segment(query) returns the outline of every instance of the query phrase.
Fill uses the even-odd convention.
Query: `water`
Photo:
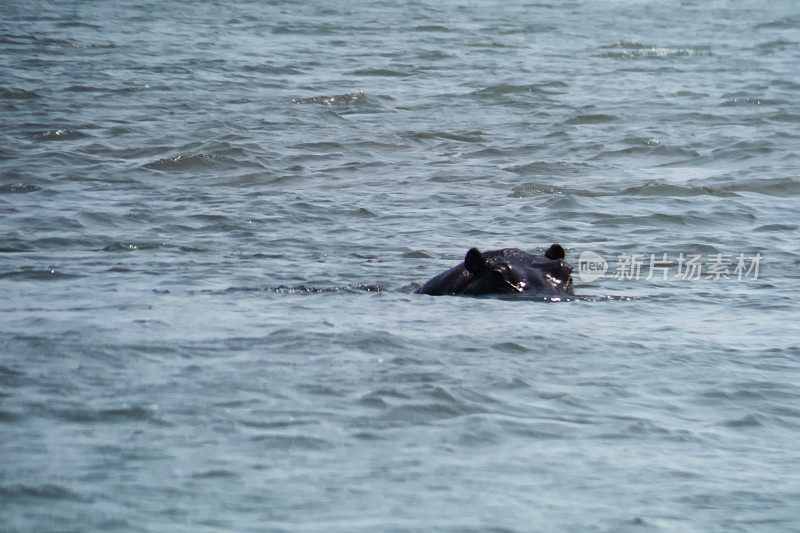
[[[7,2],[0,4],[0,484],[0,530],[11,531],[785,531],[799,529],[800,342],[797,310],[800,81],[797,74],[800,13],[796,2],[548,2],[517,4],[470,2],[349,3],[345,2]],[[412,293],[425,280],[462,260],[467,248],[517,247],[539,253],[555,241],[563,245],[573,265],[586,250],[608,259],[607,276],[574,284],[582,300],[564,301],[420,296]],[[680,255],[761,255],[758,279],[675,279]],[[668,254],[670,277],[624,276],[624,254]]]

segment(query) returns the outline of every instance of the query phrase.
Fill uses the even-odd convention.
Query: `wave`
[[[785,100],[761,98],[757,96],[753,97],[749,97],[735,98],[727,100],[719,104],[720,107],[758,106],[776,106],[789,104],[789,102]]]
[[[800,16],[787,16],[772,21],[759,23],[752,26],[756,29],[793,29],[800,28]]]
[[[106,409],[68,408],[51,409],[50,414],[60,419],[72,422],[88,423],[105,422],[148,421],[159,422],[154,410],[138,406],[125,407]]]
[[[111,42],[91,43],[86,43],[78,41],[74,39],[50,38],[42,38],[34,36],[30,36],[36,44],[49,47],[64,48],[75,48],[79,49],[83,48],[94,49],[106,49],[117,48],[116,44]]]
[[[469,94],[480,96],[497,96],[511,94],[539,94],[550,95],[563,94],[563,91],[552,90],[548,87],[566,87],[567,85],[562,82],[553,82],[542,84],[524,84],[520,85],[510,84],[502,84],[494,85],[475,91]]]
[[[4,487],[0,487],[0,495],[3,499],[29,501],[32,498],[36,499],[51,500],[65,500],[81,502],[85,502],[90,501],[85,498],[61,485],[52,484],[34,485],[16,485]]]
[[[722,189],[709,186],[684,186],[665,183],[654,182],[650,182],[642,185],[627,188],[618,193],[620,195],[645,196],[682,197],[700,196],[707,195],[711,196],[728,197],[739,196],[736,193]]]
[[[352,284],[348,285],[335,287],[319,287],[300,285],[291,286],[281,285],[274,287],[232,287],[222,290],[203,290],[199,292],[210,294],[225,294],[241,292],[265,292],[279,294],[287,294],[298,295],[328,293],[347,293],[370,292],[383,292],[385,289],[378,285],[362,284]]]
[[[439,139],[462,142],[475,143],[484,141],[484,137],[485,133],[481,131],[472,131],[460,133],[455,133],[440,131],[429,131],[421,132],[415,131],[405,132],[404,136],[417,140]]]
[[[601,124],[618,120],[618,117],[613,115],[601,114],[579,114],[563,122],[564,125],[576,125],[597,124]]]
[[[216,157],[202,154],[188,155],[180,155],[162,159],[142,165],[145,168],[156,170],[190,170],[201,167],[213,166]]]
[[[0,194],[19,194],[40,191],[41,187],[32,184],[20,183],[0,185]]]
[[[44,281],[79,278],[84,276],[81,275],[64,273],[53,268],[54,269],[23,269],[5,272],[0,272],[0,279],[5,278],[10,278],[23,280],[40,281]]]
[[[412,75],[409,72],[386,69],[367,68],[365,69],[360,69],[349,72],[350,75],[365,76],[394,77],[408,77]]]
[[[598,47],[602,50],[609,50],[596,55],[596,57],[607,58],[621,60],[643,59],[658,58],[667,58],[685,56],[708,56],[712,55],[709,46],[691,46],[663,47],[644,44],[636,42],[626,42],[622,41],[609,45]]]
[[[257,435],[250,438],[251,441],[259,443],[259,445],[268,449],[279,450],[307,450],[311,451],[328,449],[333,447],[332,443],[324,439],[312,436],[298,435],[289,435],[269,433]]]
[[[243,70],[250,72],[254,72],[272,75],[295,75],[302,74],[302,71],[289,65],[277,66],[270,64],[259,64],[257,65],[248,65],[243,67]]]
[[[655,146],[634,146],[616,150],[610,150],[601,152],[591,158],[593,160],[602,159],[608,157],[616,158],[614,157],[640,155],[650,157],[679,157],[683,160],[700,157],[700,154],[694,150],[671,146],[659,145]]]
[[[92,136],[77,130],[72,130],[68,128],[62,128],[43,132],[35,133],[32,137],[37,140],[48,141],[62,141],[80,139]]]
[[[348,93],[340,95],[328,96],[318,96],[293,99],[292,104],[314,104],[328,106],[349,106],[363,104],[367,102],[366,94],[362,91],[357,91],[359,92]]]
[[[650,196],[659,196],[667,198],[704,196],[727,197],[734,197],[741,196],[736,189],[742,185],[721,186],[715,185],[679,185],[654,181],[630,187],[619,190],[604,191],[562,187],[557,187],[547,183],[535,182],[527,182],[514,187],[510,196],[515,197],[527,197],[549,195],[584,197],[594,198],[601,197]],[[790,187],[784,187],[781,192],[790,193]],[[761,187],[753,187],[761,193]]]
[[[153,242],[149,243],[145,242],[145,243],[140,242],[135,244],[131,242],[114,242],[102,248],[102,251],[109,252],[118,252],[122,251],[129,252],[139,250],[145,250],[158,249],[164,247],[166,243]]]
[[[41,98],[41,95],[40,95],[34,91],[30,91],[22,89],[10,88],[4,88],[0,87],[0,99],[34,100],[33,99]]]
[[[739,179],[731,180],[731,183],[722,187],[722,189],[732,192],[751,192],[769,196],[784,197],[790,197],[800,195],[800,181],[796,178],[752,178],[748,179]]]
[[[580,175],[587,171],[588,165],[584,163],[551,162],[545,161],[537,161],[521,165],[514,165],[502,168],[502,170],[521,175]]]
[[[207,169],[221,170],[219,169],[241,170],[245,168],[252,168],[260,171],[265,168],[264,164],[246,150],[226,142],[221,142],[209,147],[210,153],[184,154],[163,158],[143,164],[140,168],[162,171],[187,172]]]

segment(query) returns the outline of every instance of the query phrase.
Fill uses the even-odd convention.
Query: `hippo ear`
[[[466,254],[464,263],[467,270],[471,273],[477,275],[481,274],[487,267],[486,260],[481,252],[476,248],[471,248]]]
[[[565,257],[565,252],[563,248],[558,244],[552,244],[544,254],[546,258],[551,260],[564,259]]]

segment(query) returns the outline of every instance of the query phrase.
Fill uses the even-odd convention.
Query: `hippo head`
[[[564,261],[565,253],[561,245],[553,244],[543,256],[530,254],[514,249],[508,249],[491,252],[482,253],[476,248],[470,249],[466,254],[464,266],[471,275],[471,279],[461,293],[475,295],[505,293],[520,293],[530,291],[552,293],[573,294],[572,267]]]

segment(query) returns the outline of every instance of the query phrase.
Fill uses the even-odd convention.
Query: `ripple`
[[[0,185],[0,194],[21,194],[39,191],[41,190],[41,187],[31,184],[21,183],[12,184]]]
[[[367,102],[366,94],[362,91],[357,92],[331,96],[318,96],[293,99],[292,104],[313,104],[327,106],[347,106],[363,104]]]
[[[153,170],[165,171],[182,172],[195,171],[201,169],[211,169],[218,166],[237,166],[237,161],[223,156],[202,154],[182,154],[175,156],[161,159],[142,165],[142,168]]]
[[[662,47],[644,44],[636,42],[619,42],[611,45],[601,46],[600,50],[610,50],[599,54],[595,57],[607,58],[621,60],[678,57],[683,56],[710,56],[711,52],[709,46],[667,47]]]
[[[711,156],[716,160],[726,160],[739,161],[762,156],[770,153],[774,151],[771,143],[764,141],[759,142],[740,142],[729,146],[717,148],[711,151]]]
[[[498,96],[510,94],[539,94],[550,95],[563,94],[563,91],[556,91],[543,88],[549,86],[566,87],[565,83],[554,83],[549,85],[537,84],[525,84],[521,85],[509,84],[502,84],[494,85],[475,91],[469,94],[480,96]]]
[[[27,100],[31,100],[41,98],[41,95],[40,95],[34,91],[30,91],[21,89],[9,88],[4,88],[0,87],[0,98],[4,99]]]
[[[612,115],[602,114],[579,114],[563,122],[563,124],[568,125],[598,124],[610,122],[618,120],[618,117]]]
[[[15,253],[35,251],[35,248],[29,245],[25,242],[18,239],[4,239],[0,238],[0,253]]]
[[[303,143],[290,146],[289,148],[304,150],[317,151],[323,151],[339,150],[345,147],[338,142],[326,141],[321,142]]]
[[[683,161],[690,158],[700,157],[699,153],[693,150],[679,147],[660,145],[655,146],[635,146],[616,150],[604,151],[592,157],[592,160],[617,157],[638,155],[652,157],[666,157],[670,158],[675,157],[679,158]]]
[[[2,365],[0,365],[0,375],[9,376],[13,376],[17,377],[26,375],[23,372],[15,370],[9,367]]]
[[[342,33],[349,34],[356,32],[367,30],[373,30],[373,28],[366,28],[355,26],[327,23],[317,23],[310,22],[306,23],[279,24],[272,27],[272,32],[277,35],[327,35],[333,35]]]
[[[242,68],[248,72],[254,72],[272,75],[297,75],[302,74],[302,71],[288,65],[280,66],[269,64],[261,64],[257,65],[248,65]]]
[[[749,179],[738,180],[734,183],[722,187],[723,190],[734,192],[751,192],[771,196],[783,197],[800,195],[800,180],[793,178],[753,178]]]
[[[259,443],[262,446],[270,449],[283,450],[305,450],[309,451],[318,450],[322,450],[331,448],[332,444],[326,440],[321,438],[298,435],[263,434],[251,437],[250,441]]]
[[[387,69],[373,68],[368,68],[366,69],[358,69],[350,72],[351,75],[366,76],[393,77],[408,77],[412,75],[410,72]]]
[[[74,92],[78,93],[89,92],[99,92],[105,90],[105,88],[101,87],[82,85],[72,85],[64,89],[65,92]]]
[[[767,224],[756,227],[753,231],[758,232],[780,233],[791,232],[796,232],[800,227],[795,224]]]
[[[498,343],[491,346],[492,349],[503,352],[513,354],[521,354],[530,352],[531,350],[519,344],[510,341],[508,342]]]
[[[754,29],[793,29],[800,28],[800,17],[796,16],[787,16],[769,22],[765,22],[754,25]]]
[[[392,407],[381,413],[385,413],[379,419],[372,421],[379,427],[404,427],[430,424],[439,421],[458,417],[463,415],[476,413],[481,411],[475,409],[471,409],[464,405],[437,402],[412,405],[405,405]]]
[[[759,105],[770,106],[785,105],[789,103],[788,101],[780,99],[770,99],[757,96],[738,96],[740,97],[731,98],[719,104],[722,107],[754,106],[761,106]]]
[[[74,39],[46,38],[33,37],[36,43],[44,46],[60,48],[77,48],[106,49],[115,48],[116,44],[110,42],[100,43],[86,43],[78,41]]]
[[[763,425],[761,421],[759,416],[753,415],[751,414],[741,418],[727,420],[724,424],[725,426],[735,428],[739,428],[758,427]]]
[[[192,474],[192,478],[197,479],[208,479],[231,478],[235,478],[240,476],[236,473],[229,470],[218,469],[216,470],[211,470]]]
[[[454,141],[471,143],[482,142],[484,139],[484,132],[480,131],[473,131],[461,133],[454,133],[442,131],[412,131],[404,133],[407,137],[418,140],[439,139]]]
[[[800,123],[800,113],[794,113],[785,111],[781,111],[767,117],[767,119],[777,122]]]
[[[37,140],[50,141],[56,141],[80,139],[91,136],[80,131],[68,129],[69,128],[62,128],[33,134],[32,137]]]
[[[144,421],[151,421],[158,422],[154,410],[138,406],[109,409],[96,410],[83,408],[65,409],[56,409],[50,410],[50,413],[60,419],[72,422],[89,423],[107,422]]]
[[[441,33],[448,33],[453,32],[458,30],[453,27],[446,26],[435,24],[425,24],[412,27],[412,31],[424,32]]]
[[[18,485],[7,487],[0,487],[0,495],[11,500],[21,500],[26,501],[31,498],[47,500],[64,500],[80,502],[88,502],[89,500],[70,490],[60,485],[52,484],[46,484],[37,486],[25,485]]]
[[[580,175],[587,171],[588,165],[581,163],[570,163],[558,161],[554,162],[548,161],[537,161],[521,165],[514,165],[503,168],[504,171],[510,172],[521,175],[543,175],[547,176],[556,175]]]
[[[55,269],[47,269],[45,270],[29,268],[30,269],[24,269],[5,272],[0,272],[0,279],[7,278],[25,280],[39,281],[58,280],[84,277],[81,275],[64,273]]]
[[[143,250],[158,249],[164,247],[166,243],[152,242],[140,242],[136,243],[128,242],[114,242],[102,248],[102,251],[109,252],[131,252],[139,250]]]
[[[381,292],[385,290],[378,285],[360,284],[353,284],[340,287],[327,287],[293,286],[281,286],[256,290],[265,290],[269,292],[281,294],[305,294],[328,293],[357,292]],[[231,288],[226,291],[237,290],[252,290],[243,288]]]
[[[411,250],[403,253],[402,256],[403,258],[420,259],[431,259],[433,256],[426,252],[422,250]]]
[[[655,182],[649,182],[642,185],[627,188],[618,193],[623,195],[646,196],[683,197],[700,196],[704,195],[726,197],[740,196],[734,192],[724,189],[707,186],[684,186]]]

